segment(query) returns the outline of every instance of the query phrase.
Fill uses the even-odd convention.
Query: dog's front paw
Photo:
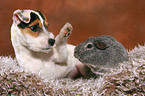
[[[70,36],[70,35],[72,32],[73,28],[71,24],[70,23],[66,23],[63,28],[64,30],[64,37],[66,37]]]
[[[61,40],[63,38],[67,38],[69,35],[70,37],[70,35],[72,32],[73,28],[71,24],[70,23],[66,23],[60,31],[60,35],[59,33]]]

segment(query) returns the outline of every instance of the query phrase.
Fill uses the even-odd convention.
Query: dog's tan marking
[[[42,30],[42,22],[41,24],[40,20],[36,19],[35,21],[30,24],[29,25],[29,26],[24,29],[21,29],[21,32],[24,34],[29,34],[31,36],[36,38],[36,36],[37,38],[40,33],[39,31],[35,32],[30,29],[30,27],[34,25],[39,24],[39,26]]]
[[[42,24],[40,20],[38,19],[35,20],[35,21],[28,25],[30,26],[27,27],[30,27],[38,23],[39,23],[39,27],[42,28]]]
[[[48,30],[48,22],[45,20],[44,22],[46,23],[44,25],[47,30]]]

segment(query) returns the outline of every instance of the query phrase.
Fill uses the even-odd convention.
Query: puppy
[[[77,74],[76,65],[77,61],[73,55],[75,46],[67,44],[66,42],[68,37],[71,33],[73,28],[72,28],[71,24],[67,23],[66,23],[60,31],[60,32],[55,39],[53,33],[49,32],[48,29],[48,25],[46,17],[42,11],[26,10],[15,10],[13,14],[13,23],[11,27],[11,39],[13,47],[15,52],[16,58],[19,64],[24,70],[24,71],[33,73],[53,79],[53,78],[57,78],[66,77],[69,73],[74,76],[75,73],[75,75]],[[72,72],[72,73],[69,72],[73,71]],[[72,70],[74,69],[75,71]],[[72,76],[67,76],[70,77]]]

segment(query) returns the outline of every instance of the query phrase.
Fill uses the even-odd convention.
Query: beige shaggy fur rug
[[[112,72],[104,75],[105,76],[94,80],[95,79],[88,79],[90,80],[80,78],[75,80],[70,79],[68,78],[64,78],[52,80],[49,80],[49,78],[40,77],[36,76],[33,74],[23,72],[23,69],[20,68],[17,63],[15,59],[13,59],[10,57],[5,57],[1,56],[0,59],[0,96],[26,96],[30,95],[41,96],[70,96],[76,96],[74,95],[81,96],[120,96],[124,95],[131,96],[144,96],[145,94],[145,46],[139,46],[130,51],[129,52],[129,61],[120,64],[122,65],[117,69],[112,69]]]

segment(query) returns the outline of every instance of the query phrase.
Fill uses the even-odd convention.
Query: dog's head
[[[43,13],[42,11],[26,10],[16,10],[15,12],[14,10],[13,17],[13,23],[11,31],[12,31],[11,34],[15,34],[16,35],[11,38],[15,37],[13,38],[18,38],[19,41],[18,42],[24,46],[28,47],[31,50],[38,52],[49,52],[50,50],[53,46],[55,42],[54,37],[54,35],[50,32],[48,32],[48,25],[46,17]]]

